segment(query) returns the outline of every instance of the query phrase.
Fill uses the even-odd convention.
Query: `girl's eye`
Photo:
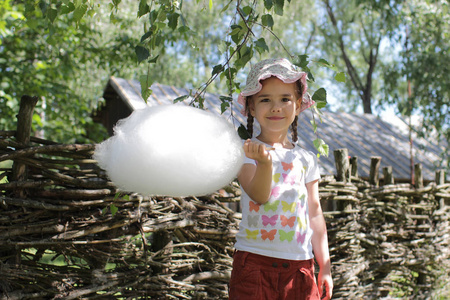
[[[259,101],[264,102],[268,102],[271,100],[267,98],[264,98]]]
[[[282,101],[284,102],[288,102],[291,100],[288,98],[283,98]]]

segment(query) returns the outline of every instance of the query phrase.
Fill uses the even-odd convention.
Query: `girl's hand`
[[[270,154],[265,145],[260,143],[255,142],[249,139],[245,141],[244,146],[244,150],[245,154],[248,158],[256,160],[259,163],[263,164],[268,163],[272,163],[272,159]]]
[[[330,300],[332,296],[333,284],[332,278],[330,273],[320,271],[318,277],[318,285],[320,297],[320,299]]]

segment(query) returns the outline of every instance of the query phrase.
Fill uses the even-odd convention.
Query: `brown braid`
[[[248,96],[246,102],[247,118],[247,131],[251,138],[253,135],[253,124],[254,120],[255,120],[250,112],[250,108],[248,106]]]
[[[291,125],[292,135],[292,140],[294,143],[298,141],[298,133],[297,129],[298,123],[298,116],[295,116],[294,120]]]
[[[297,115],[291,125],[292,135],[292,140],[294,143],[298,141],[298,117]],[[303,97],[303,85],[301,81],[297,79],[296,84],[297,88],[297,92],[300,98],[300,106],[302,105]]]

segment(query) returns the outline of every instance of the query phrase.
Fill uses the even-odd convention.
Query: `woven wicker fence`
[[[117,190],[91,158],[95,145],[58,144],[51,141],[30,137],[29,126],[19,120],[18,131],[0,132],[0,181],[0,299],[227,299],[227,284],[230,276],[234,241],[241,215],[230,208],[239,201],[239,188],[235,183],[212,195],[201,197],[179,198],[167,197],[143,197],[137,194],[124,194]],[[420,176],[415,188],[410,184],[395,184],[385,169],[384,182],[378,180],[377,165],[378,158],[373,158],[374,169],[369,180],[358,179],[356,160],[337,160],[337,175],[323,177],[319,188],[328,229],[334,281],[334,299],[379,299],[384,298],[427,299],[436,296],[435,289],[449,284],[450,256],[450,184],[444,182],[444,172],[437,172],[436,181],[422,187]],[[27,111],[20,111],[19,116],[27,115]]]

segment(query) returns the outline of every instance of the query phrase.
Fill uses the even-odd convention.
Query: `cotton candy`
[[[134,111],[129,117],[118,122],[112,137],[97,146],[93,157],[105,171],[114,184],[122,190],[148,195],[183,196],[196,196],[210,194],[225,186],[236,177],[243,163],[244,155],[242,148],[242,143],[233,126],[223,118],[203,110],[179,104],[150,107]]]

